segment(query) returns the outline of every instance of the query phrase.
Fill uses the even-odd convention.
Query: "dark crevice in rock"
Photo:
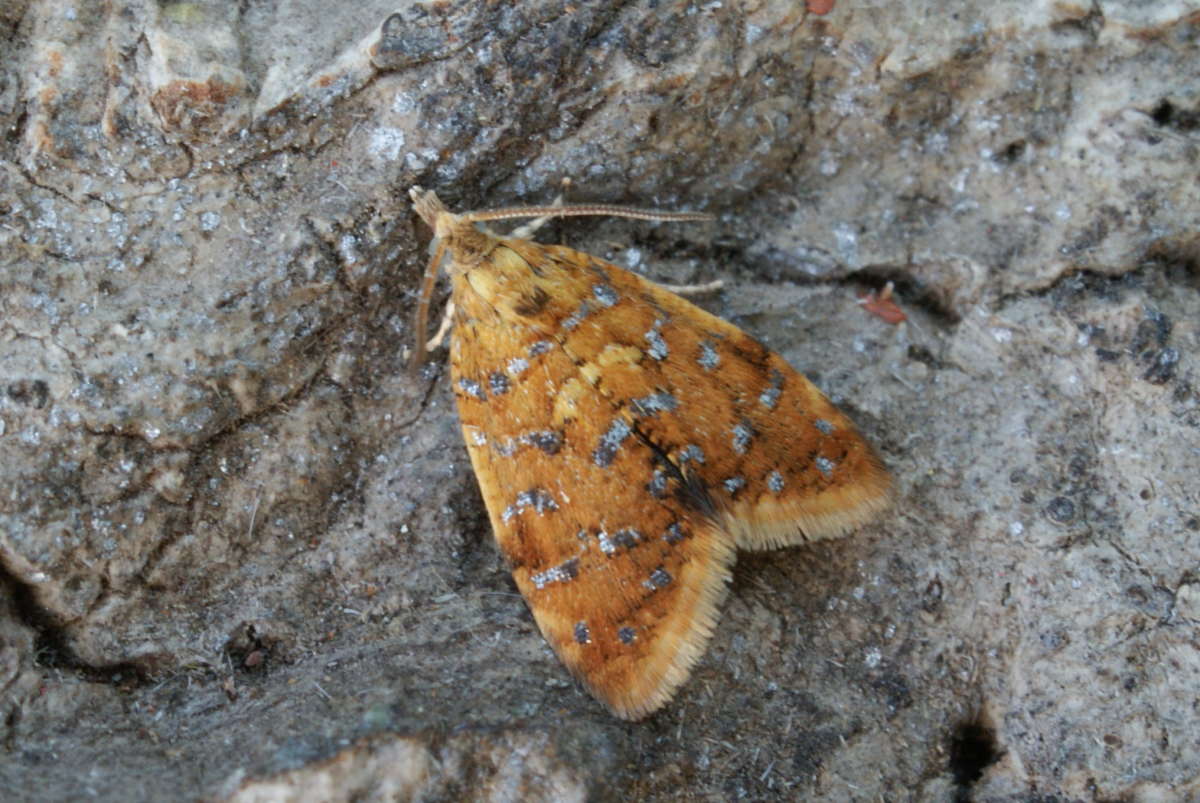
[[[150,668],[146,664],[126,661],[99,666],[90,664],[79,656],[71,645],[71,641],[53,615],[38,602],[32,586],[18,580],[7,572],[0,572],[0,584],[7,583],[12,593],[13,607],[20,622],[31,629],[35,635],[35,646],[36,666],[48,669],[54,669],[73,674],[89,682],[127,687],[145,684],[152,681]]]
[[[955,803],[967,803],[972,799],[971,788],[982,776],[984,771],[998,760],[1002,752],[997,744],[995,733],[976,720],[960,725],[952,738],[950,746],[949,768],[955,783]]]
[[[1182,132],[1190,132],[1200,128],[1200,110],[1182,108],[1164,98],[1149,113],[1151,120],[1158,126]]]

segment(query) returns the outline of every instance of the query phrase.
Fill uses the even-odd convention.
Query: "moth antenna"
[[[515,207],[469,212],[460,216],[466,221],[479,222],[536,217],[609,216],[654,221],[669,222],[713,221],[715,217],[709,213],[691,212],[671,212],[609,204],[588,204],[584,205]]]
[[[426,267],[415,322],[415,340],[414,351],[409,368],[411,374],[416,375],[424,361],[426,354],[426,350],[428,315],[433,291],[438,273],[446,248],[445,241],[439,239],[435,250]],[[436,203],[437,197],[430,192],[426,197],[431,196]]]

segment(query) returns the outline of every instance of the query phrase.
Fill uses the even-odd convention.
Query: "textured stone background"
[[[789,0],[473,3],[199,2],[0,0],[0,785],[7,799],[384,798],[595,799],[1152,800],[1200,796],[1200,405],[1197,351],[1200,346],[1200,3],[1023,3],[842,2],[824,18]],[[417,182],[461,208],[548,201],[567,175],[574,198],[712,210],[716,226],[576,220],[542,232],[665,281],[726,280],[705,305],[769,343],[846,407],[894,468],[901,494],[891,517],[838,544],[744,557],[712,647],[674,703],[642,724],[619,723],[576,687],[539,637],[493,546],[438,361],[416,381],[403,370],[425,241],[404,195]],[[854,296],[893,279],[910,321],[895,327],[863,312]]]

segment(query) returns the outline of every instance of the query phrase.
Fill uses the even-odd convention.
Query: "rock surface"
[[[0,6],[0,756],[0,785],[15,799],[694,799],[1152,800],[1200,797],[1200,482],[1200,234],[1200,47],[1200,3],[1072,4],[839,4],[822,17],[789,0],[718,3],[411,3],[329,4],[3,2]],[[438,359],[416,380],[404,368],[426,238],[406,202],[410,185],[433,187],[457,209],[549,201],[567,176],[573,198],[714,211],[719,224],[669,226],[616,221],[555,223],[542,233],[671,283],[725,279],[726,290],[702,302],[779,351],[845,407],[893,467],[900,491],[893,513],[854,537],[812,548],[742,556],[713,644],[674,703],[642,724],[617,722],[575,685],[539,636],[492,542]],[[896,325],[868,313],[856,296],[891,280],[908,322]]]

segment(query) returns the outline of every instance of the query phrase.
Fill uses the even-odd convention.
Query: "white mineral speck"
[[[369,146],[371,153],[385,160],[392,161],[398,158],[405,142],[405,135],[403,129],[390,127],[381,127],[372,132],[370,139]]]
[[[848,223],[839,223],[834,226],[832,232],[836,242],[838,252],[850,266],[858,266],[858,231],[855,225]]]
[[[394,96],[392,104],[392,111],[401,114],[413,111],[416,107],[416,102],[413,96],[403,92],[399,92]]]

